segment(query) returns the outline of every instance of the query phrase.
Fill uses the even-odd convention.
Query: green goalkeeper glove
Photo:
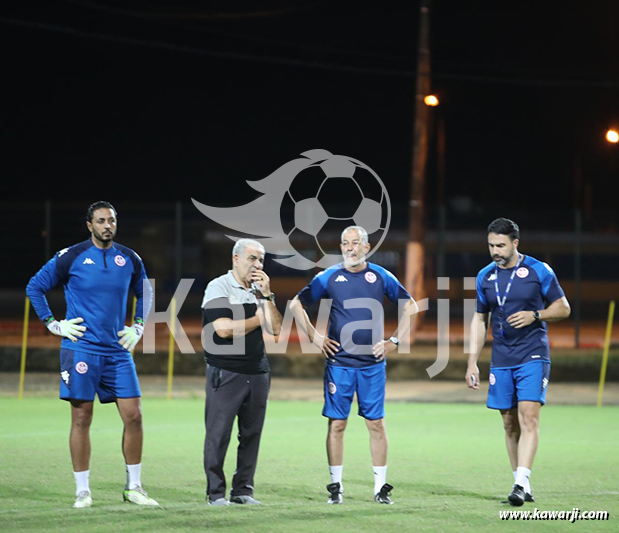
[[[77,342],[78,341],[77,337],[83,337],[83,333],[87,328],[84,326],[79,326],[76,324],[82,323],[85,319],[78,317],[73,319],[57,321],[54,319],[47,323],[46,325],[49,331],[55,335],[68,338],[73,342]]]
[[[118,333],[120,340],[118,341],[121,345],[121,346],[129,351],[133,350],[143,335],[144,327],[143,325],[135,323],[131,327],[125,326],[123,330]]]

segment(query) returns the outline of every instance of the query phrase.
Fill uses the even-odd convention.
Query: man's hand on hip
[[[373,354],[377,361],[383,361],[384,357],[396,349],[398,346],[389,339],[385,340],[382,340],[376,343],[373,347]]]
[[[136,323],[131,326],[132,327],[125,326],[123,330],[117,333],[120,338],[119,343],[122,347],[130,351],[132,351],[135,347],[141,338],[143,334],[144,330],[144,326]]]
[[[335,361],[335,354],[338,352],[340,344],[336,341],[326,336],[320,334],[316,331],[314,331],[312,342],[316,347],[320,348],[326,360],[331,362]]]
[[[53,320],[46,325],[49,331],[55,335],[68,338],[73,342],[77,342],[79,337],[83,337],[83,333],[87,328],[83,326],[76,325],[85,321],[80,317],[67,320],[66,319],[59,321]]]

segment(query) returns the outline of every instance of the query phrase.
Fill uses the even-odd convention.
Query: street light
[[[424,97],[424,104],[430,107],[435,107],[439,105],[439,101],[437,97],[434,95],[428,95]]]
[[[606,134],[606,140],[611,143],[618,143],[619,141],[619,132],[613,129],[609,129]]]
[[[437,267],[436,271],[439,278],[445,276],[445,257],[446,223],[445,194],[445,126],[438,97],[435,95],[429,94],[424,97],[424,102],[426,106],[437,108],[433,113],[433,125],[436,130],[437,174],[438,225],[437,256]],[[438,290],[439,298],[442,298],[442,291]]]

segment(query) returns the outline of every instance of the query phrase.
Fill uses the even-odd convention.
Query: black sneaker
[[[330,499],[326,502],[329,504],[343,504],[343,498],[342,494],[341,485],[338,481],[330,484],[326,486],[327,490],[330,494]]]
[[[523,487],[514,483],[511,493],[508,496],[509,503],[513,506],[522,506],[525,500],[525,492]]]
[[[391,491],[393,490],[393,486],[389,484],[384,484],[378,493],[376,494],[374,498],[376,502],[384,504],[393,504],[394,502],[390,499]]]
[[[534,497],[532,492],[525,492],[525,496],[524,501],[527,502],[535,502]]]

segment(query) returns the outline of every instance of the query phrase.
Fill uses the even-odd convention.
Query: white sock
[[[329,465],[329,471],[332,484],[333,483],[340,483],[341,490],[343,493],[342,475],[343,469],[343,465],[335,466],[333,466]]]
[[[378,494],[383,486],[386,482],[387,465],[383,466],[373,466],[375,484],[374,482],[374,494]]]
[[[76,497],[81,491],[86,491],[90,492],[89,483],[89,470],[85,470],[87,471],[74,472],[74,476],[76,484]]]
[[[526,486],[523,486],[523,489],[524,487],[526,493],[531,493],[530,482],[529,478],[526,478]],[[516,482],[517,471],[513,471],[514,481],[514,485]]]
[[[515,484],[522,486],[525,490],[525,492],[530,492],[529,478],[531,474],[531,470],[527,468],[518,466],[516,474]]]
[[[127,478],[126,489],[131,490],[141,487],[141,463],[133,465],[126,465]]]

